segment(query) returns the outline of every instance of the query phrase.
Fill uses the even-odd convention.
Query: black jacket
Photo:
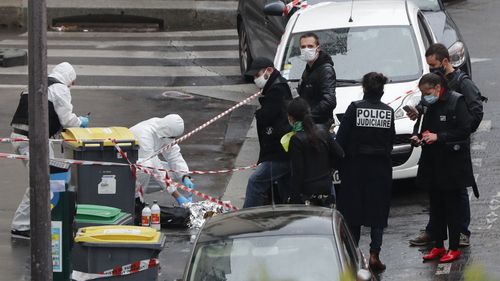
[[[289,150],[291,165],[291,189],[290,191],[291,203],[303,203],[301,199],[303,195],[329,195],[331,192],[333,168],[337,166],[339,161],[343,156],[343,150],[336,144],[331,135],[320,126],[317,126],[318,142],[316,146],[311,143],[304,131],[298,132],[290,138]]]
[[[387,227],[391,196],[392,170],[391,150],[395,135],[394,112],[392,108],[376,99],[364,100],[354,102],[348,107],[340,125],[337,135],[337,140],[344,149],[346,156],[342,162],[339,171],[341,186],[337,193],[337,208],[351,225],[356,226]]]
[[[458,189],[475,185],[475,180],[473,174],[470,152],[471,116],[468,110],[465,100],[462,95],[455,92],[445,91],[442,98],[435,103],[427,108],[422,121],[422,127],[421,132],[427,131],[437,134],[438,138],[436,142],[431,144],[425,144],[422,148],[422,153],[420,158],[417,178],[417,182],[423,187],[428,188],[436,188],[444,190]],[[452,95],[455,95],[455,101],[453,106],[453,99]]]
[[[292,96],[286,79],[284,79],[278,71],[274,70],[262,91],[263,97],[258,98],[261,106],[255,113],[260,149],[258,163],[269,161],[279,160],[288,161],[288,156],[281,145],[280,140],[282,136],[292,129],[288,122],[286,106],[286,100],[291,100]]]
[[[336,99],[335,95],[336,83],[336,76],[331,58],[327,53],[320,51],[318,57],[312,66],[307,65],[303,73],[298,90],[299,95],[307,101],[311,108],[311,112],[314,122],[318,124],[333,123],[333,111],[336,106]]]
[[[446,75],[446,79],[449,89],[463,95],[469,111],[471,115],[472,119],[472,123],[471,128],[472,132],[475,132],[483,118],[483,103],[482,105],[483,98],[480,91],[474,82],[464,73],[459,69],[455,69],[455,71]]]

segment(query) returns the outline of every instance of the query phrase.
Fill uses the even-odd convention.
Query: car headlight
[[[465,46],[461,41],[457,41],[449,48],[448,49],[450,57],[450,61],[452,65],[452,66],[456,68],[460,66],[465,62],[466,58],[466,53]]]
[[[395,114],[395,120],[404,119],[402,118],[407,118],[406,112],[402,108],[407,105],[414,107],[418,105],[421,99],[421,95],[420,91],[412,91],[412,92],[406,95],[403,99],[400,106],[396,109]]]

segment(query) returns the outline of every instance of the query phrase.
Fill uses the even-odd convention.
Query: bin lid
[[[107,223],[112,224],[128,214],[121,212],[121,210],[117,208],[99,205],[85,204],[77,204],[76,220],[79,222],[84,222],[91,223],[93,222],[103,224]]]
[[[101,145],[106,146],[113,146],[113,142],[110,140],[116,140],[120,146],[130,146],[137,145],[138,142],[132,132],[128,128],[122,127],[107,127],[105,128],[68,128],[61,134],[66,144],[76,147],[88,146],[89,147],[97,147]]]
[[[133,244],[156,244],[160,243],[161,233],[154,229],[149,227],[133,226],[120,225],[116,226],[110,225],[112,226],[96,226],[81,228],[75,238],[75,242],[79,243],[81,242],[101,244],[116,244],[120,243]]]

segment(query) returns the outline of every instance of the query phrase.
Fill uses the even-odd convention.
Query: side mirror
[[[282,16],[285,8],[285,4],[281,1],[274,1],[276,2],[272,2],[265,5],[263,9],[265,15],[272,16]]]
[[[372,275],[371,272],[365,269],[359,269],[357,273],[357,281],[370,281],[372,279]]]

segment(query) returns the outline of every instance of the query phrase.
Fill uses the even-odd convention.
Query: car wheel
[[[252,61],[252,57],[250,52],[248,43],[247,38],[247,34],[245,29],[243,23],[241,23],[238,34],[239,34],[239,58],[241,74],[244,80],[250,83],[253,79],[253,77],[247,76],[245,74]]]

